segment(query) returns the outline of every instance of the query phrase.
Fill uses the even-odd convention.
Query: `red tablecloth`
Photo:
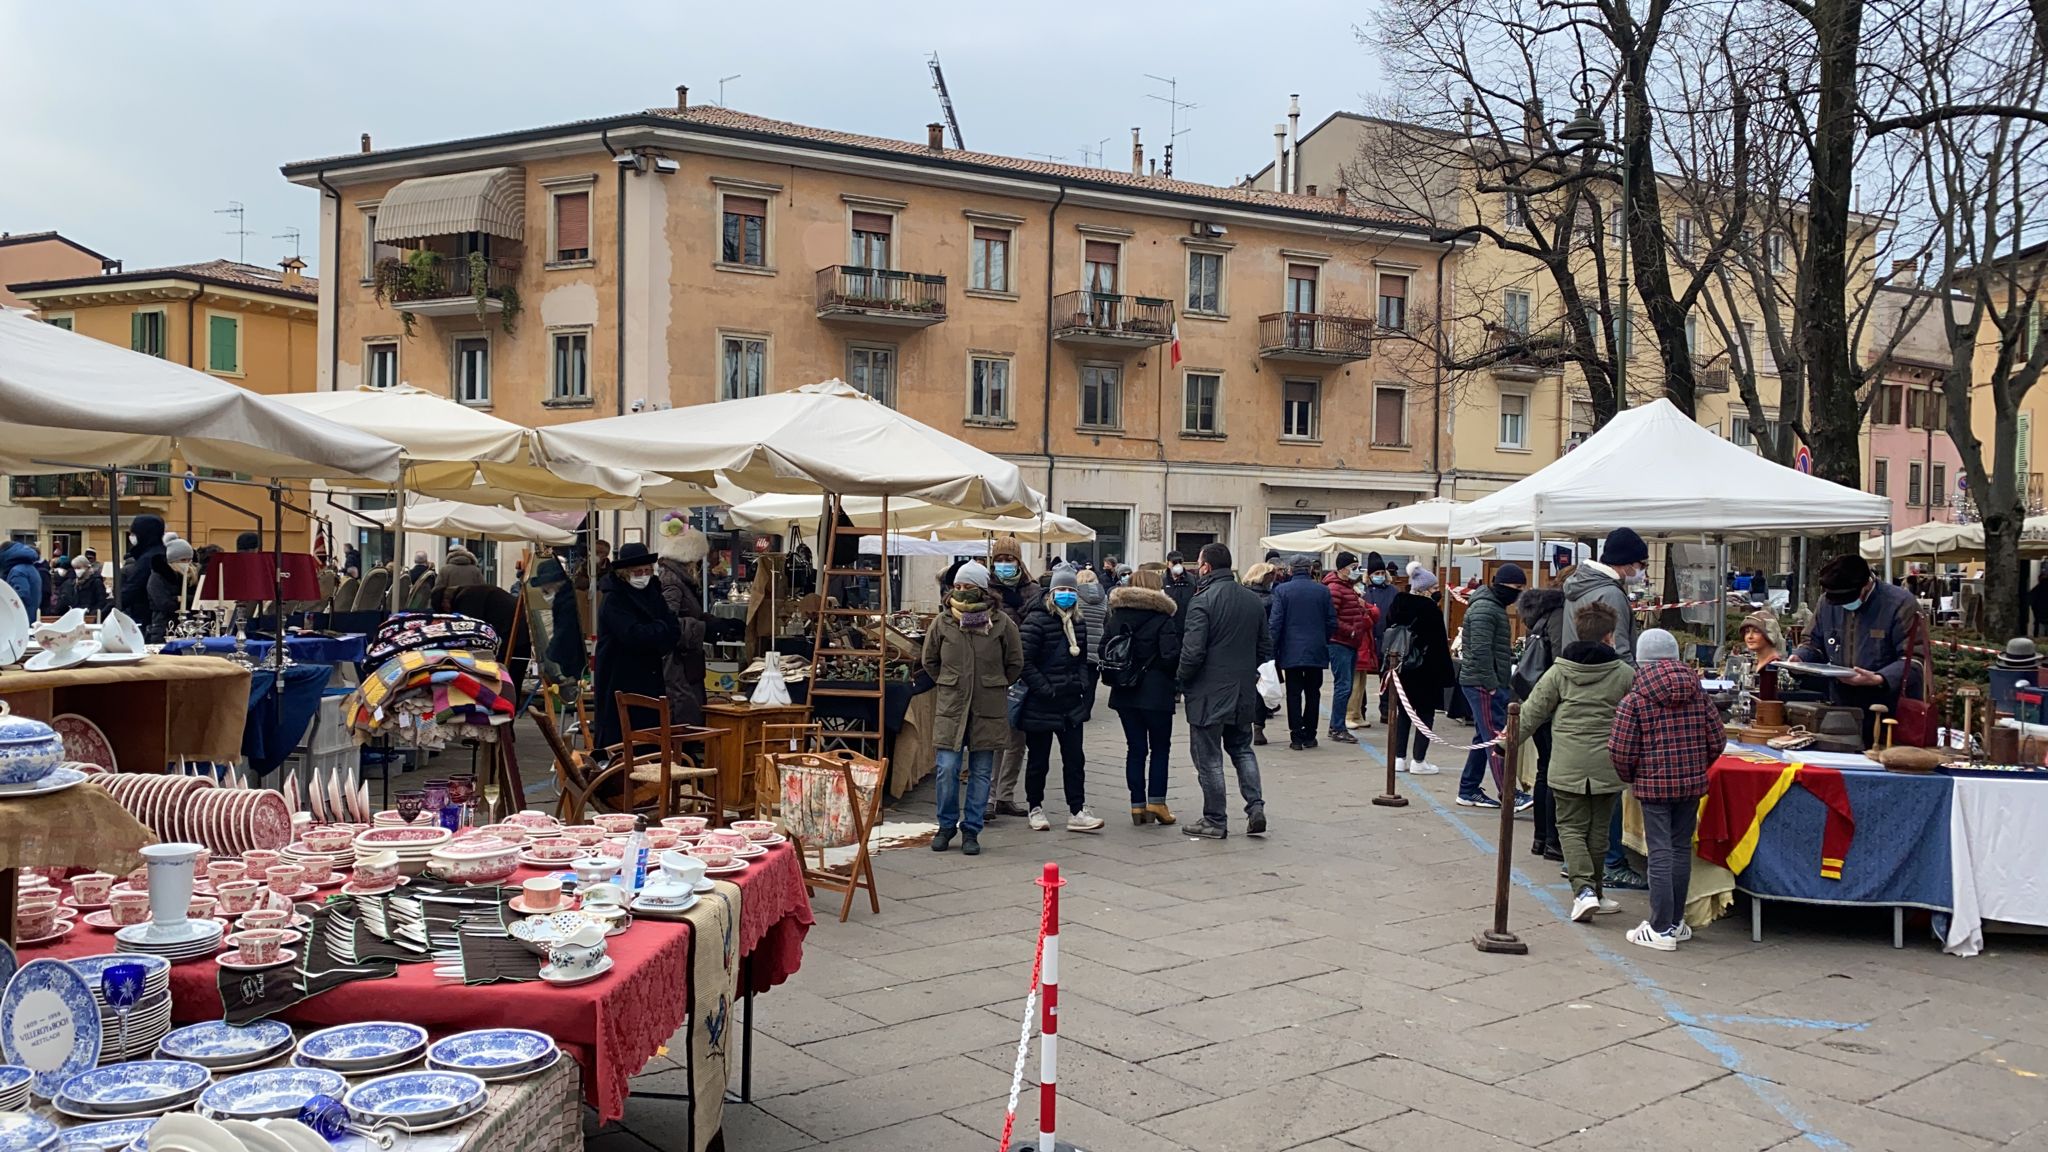
[[[608,944],[614,970],[588,984],[566,988],[531,982],[469,986],[433,976],[430,963],[401,964],[395,978],[354,982],[304,1001],[279,1016],[287,1022],[319,1027],[378,1018],[419,1023],[436,1036],[479,1027],[516,1026],[544,1031],[575,1056],[583,1068],[585,1097],[605,1123],[622,1117],[631,1079],[683,1023],[688,979],[688,924],[641,919]],[[804,937],[814,920],[796,852],[787,844],[775,847],[735,878],[742,891],[741,945],[756,992],[782,983],[800,967]],[[180,1023],[221,1018],[216,964],[197,960],[172,967],[173,1018]],[[22,949],[20,958],[84,956],[117,950],[113,933],[81,925],[55,945]],[[541,871],[528,869],[506,883],[514,884]]]

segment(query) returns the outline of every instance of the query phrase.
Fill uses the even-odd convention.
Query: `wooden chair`
[[[857,892],[863,890],[868,893],[872,912],[880,913],[879,898],[869,841],[872,830],[880,825],[888,775],[888,763],[885,757],[877,762],[876,782],[871,802],[865,806],[860,803],[860,791],[852,769],[855,759],[867,759],[844,749],[803,756],[808,768],[834,770],[843,775],[855,836],[855,856],[845,871],[825,865],[823,847],[808,850],[794,828],[784,826],[801,861],[807,895],[815,895],[815,888],[844,893],[844,900],[839,918],[842,923],[847,920]],[[815,853],[815,865],[810,854]]]
[[[542,706],[529,708],[528,713],[554,757],[558,792],[557,817],[564,823],[579,823],[584,819],[586,806],[600,803],[597,796],[598,789],[615,777],[625,774],[628,765],[621,763],[597,770],[582,751],[571,748],[558,729],[552,714]]]
[[[680,751],[670,716],[668,698],[619,692],[613,697],[619,713],[621,742],[608,749],[611,763],[629,765],[621,810],[630,811],[653,802],[658,818],[677,814],[679,808],[704,809],[714,827],[724,824],[724,810],[716,768],[699,766],[693,758]],[[635,728],[632,717],[634,709],[655,713],[656,726]]]

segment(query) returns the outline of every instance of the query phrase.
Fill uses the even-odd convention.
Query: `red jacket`
[[[1727,744],[1721,719],[1690,668],[1675,660],[1655,660],[1639,666],[1632,688],[1617,709],[1610,740],[1610,751],[1615,770],[1640,801],[1667,802],[1694,800],[1707,794],[1708,769]]]
[[[1322,582],[1329,591],[1337,617],[1337,628],[1329,641],[1356,650],[1361,646],[1361,635],[1369,640],[1371,633],[1371,620],[1365,603],[1348,580],[1343,579],[1338,573],[1330,572],[1324,575]]]

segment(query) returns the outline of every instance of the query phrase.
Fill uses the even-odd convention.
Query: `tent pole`
[[[1892,581],[1893,574],[1892,530],[1889,523],[1885,529],[1883,549],[1883,578],[1888,583]]]
[[[1807,572],[1808,538],[1804,535],[1800,535],[1796,567],[1797,574],[1795,584],[1788,599],[1788,609],[1796,610],[1803,605]]]
[[[401,601],[402,590],[398,579],[405,550],[405,517],[406,495],[404,483],[405,461],[401,458],[398,479],[394,481],[393,553],[390,559],[392,568],[390,594],[390,613],[395,614],[404,610],[404,605]],[[357,573],[361,578],[365,573]]]
[[[108,576],[107,582],[112,591],[112,602],[116,608],[120,606],[120,574],[125,555],[125,538],[120,527],[120,518],[118,484],[118,473],[109,467],[106,471],[108,487],[108,495],[111,565],[105,569]],[[101,612],[102,620],[107,613]],[[147,621],[141,621],[142,625],[146,626]]]
[[[1720,658],[1726,646],[1726,614],[1725,597],[1716,598],[1717,607],[1714,616],[1715,625],[1714,634],[1716,656]],[[1713,586],[1718,587],[1727,568],[1726,564],[1727,552],[1725,537],[1716,536],[1716,562]],[[1765,598],[1768,604],[1768,593],[1766,588]]]
[[[1539,587],[1543,585],[1542,571],[1544,564],[1542,539],[1540,526],[1532,524],[1532,552],[1531,577],[1534,582],[1534,586]]]

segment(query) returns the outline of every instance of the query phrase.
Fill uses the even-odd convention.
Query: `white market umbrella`
[[[730,506],[723,515],[728,524],[742,528],[779,531],[793,524],[804,535],[816,534],[823,508],[820,494],[764,493]],[[918,532],[960,520],[962,513],[957,509],[939,507],[919,499],[889,499],[888,528],[897,533]],[[841,505],[856,529],[882,529],[881,517],[882,497],[873,496],[844,497]]]
[[[1451,517],[1465,505],[1457,501],[1439,497],[1422,500],[1411,504],[1326,522],[1304,532],[1348,537],[1394,539],[1406,542],[1439,542],[1451,540]]]
[[[957,556],[985,556],[989,550],[986,540],[937,540],[914,536],[892,533],[888,537],[888,552],[891,557],[916,556],[952,557]],[[859,552],[864,555],[881,555],[882,539],[880,535],[864,535],[859,538]]]
[[[963,519],[934,529],[933,535],[940,540],[966,541],[988,536],[1015,536],[1022,542],[1043,545],[1087,542],[1096,539],[1095,530],[1073,518],[1049,512],[1039,516],[1017,516]]]
[[[1929,522],[1897,530],[1891,536],[1891,554],[1896,558],[1909,558],[1943,556],[1958,560],[1982,556],[1984,549],[1984,533],[1981,525]],[[1882,559],[1884,552],[1884,540],[1881,535],[1867,538],[1859,542],[1859,551],[1866,560]]]
[[[477,538],[558,545],[572,545],[576,540],[572,533],[523,514],[503,508],[441,500],[416,501],[404,509],[403,525],[406,529],[450,537]],[[365,510],[358,514],[387,528],[398,522],[397,508]]]
[[[836,379],[763,396],[626,415],[540,429],[537,434],[546,461],[558,471],[574,476],[578,467],[601,466],[635,469],[707,485],[722,479],[753,492],[791,492],[920,499],[972,513],[1001,514],[1031,510],[1023,476],[1013,464],[893,410]]]
[[[1378,552],[1384,555],[1417,556],[1435,553],[1442,543],[1385,536],[1370,536],[1329,533],[1329,524],[1318,527],[1264,537],[1260,541],[1261,547],[1284,553],[1330,554],[1340,550],[1352,551],[1362,558],[1369,552]],[[1452,555],[1473,556],[1491,551],[1487,546],[1466,543],[1451,548]]]

